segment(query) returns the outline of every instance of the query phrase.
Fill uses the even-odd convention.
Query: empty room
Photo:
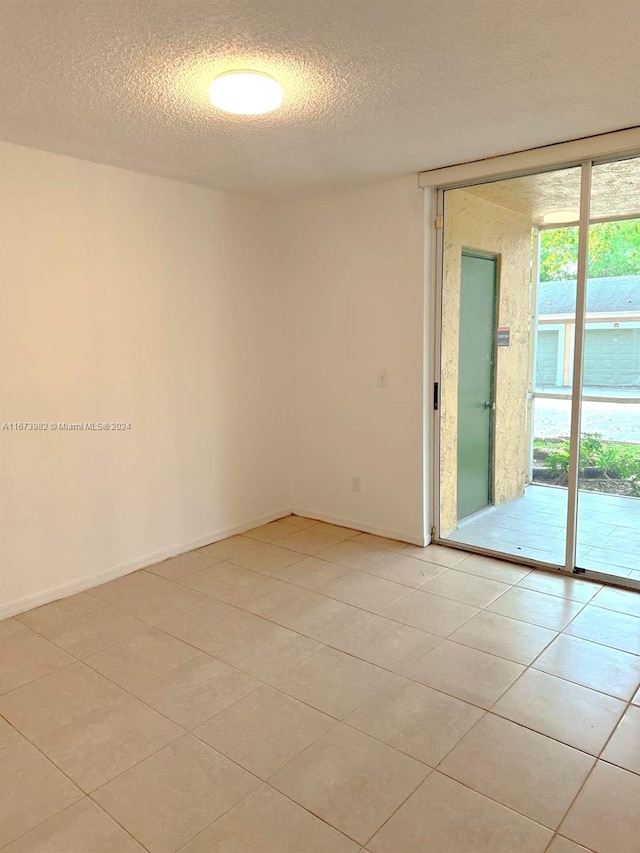
[[[640,828],[640,7],[636,0],[484,0],[321,0],[0,0],[0,852],[5,853],[639,853]]]

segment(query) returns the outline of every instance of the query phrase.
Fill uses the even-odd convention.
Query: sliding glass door
[[[592,166],[591,176],[591,201],[586,289],[581,398],[580,456],[578,470],[577,531],[577,566],[582,569],[640,580],[640,158]]]
[[[464,548],[520,558],[559,568],[640,580],[640,159],[577,166],[440,191],[442,220],[437,393],[437,540]]]

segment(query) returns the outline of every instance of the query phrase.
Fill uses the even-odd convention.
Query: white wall
[[[3,448],[2,481],[3,564],[0,573],[0,602],[6,614],[81,587],[289,510],[290,496],[285,457],[290,435],[286,341],[282,333],[282,281],[273,210],[268,204],[11,145],[3,145],[2,274],[2,360],[5,395],[0,421],[64,422],[105,421],[131,422],[131,432],[0,432]]]
[[[287,276],[287,300],[293,340],[293,435],[293,498],[296,511],[422,544],[424,540],[424,325],[425,321],[424,252],[424,198],[413,177],[353,191],[286,205],[283,214]],[[388,370],[388,388],[375,387],[377,370]],[[361,493],[352,492],[352,477],[361,477]]]

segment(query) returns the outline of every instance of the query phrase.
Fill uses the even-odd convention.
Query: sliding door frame
[[[579,459],[582,409],[582,381],[584,346],[589,232],[590,226],[591,180],[593,166],[640,156],[640,127],[629,130],[532,151],[420,174],[420,187],[435,189],[435,216],[434,229],[435,265],[434,309],[432,326],[433,354],[431,385],[433,396],[431,431],[431,510],[430,527],[431,541],[437,544],[473,553],[477,553],[546,570],[640,590],[640,581],[577,567],[576,552],[578,524]],[[568,500],[565,560],[563,565],[495,551],[441,538],[439,529],[441,432],[440,403],[442,384],[442,309],[444,254],[444,208],[446,191],[510,178],[580,167],[581,181],[574,351],[571,403],[570,454],[567,493]],[[584,156],[572,160],[560,156],[573,149]],[[527,155],[531,155],[529,168],[525,168]],[[612,143],[608,151],[607,142]]]

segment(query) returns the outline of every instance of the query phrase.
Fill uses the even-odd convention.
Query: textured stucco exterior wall
[[[511,329],[510,346],[498,348],[495,372],[496,402],[493,457],[494,503],[502,504],[522,494],[526,481],[529,464],[527,409],[528,355],[528,332],[530,296],[531,221],[528,216],[500,207],[460,189],[448,191],[445,196],[442,328],[441,458],[440,519],[441,536],[451,532],[457,525],[457,391],[461,260],[463,248],[495,253],[498,257],[498,297],[497,324]]]

